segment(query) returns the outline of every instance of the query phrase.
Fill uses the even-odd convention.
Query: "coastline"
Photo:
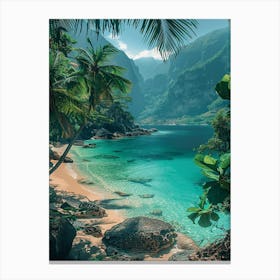
[[[57,193],[63,196],[74,196],[86,201],[92,201],[96,202],[108,199],[116,198],[117,196],[113,194],[111,196],[108,192],[104,193],[100,190],[100,186],[83,184],[78,181],[84,179],[85,180],[74,161],[73,163],[62,163],[60,167],[49,177],[49,183]],[[88,224],[97,225],[100,227],[103,237],[105,232],[126,219],[125,215],[120,210],[114,209],[105,209],[107,216],[100,218],[89,218],[79,219],[84,225]],[[153,255],[146,255],[143,261],[167,261],[174,254],[184,250],[186,246],[189,247],[198,248],[191,238],[185,235],[177,232],[177,244],[173,247]],[[102,248],[102,238],[93,236],[85,233],[83,230],[77,230],[77,234],[73,241],[73,246],[79,247],[79,245],[87,243],[91,247],[97,247]],[[65,150],[65,146],[52,149],[60,154]],[[55,164],[55,160],[51,161]]]
[[[93,186],[88,186],[85,184],[79,183],[78,181],[84,178],[79,172],[78,167],[73,163],[62,163],[60,167],[54,173],[50,175],[49,180],[49,185],[52,186],[57,193],[63,196],[67,196],[69,195],[74,196],[86,201],[99,201],[106,198],[107,199],[112,197],[105,197],[105,195],[98,190],[92,190]],[[125,217],[118,210],[114,210],[106,209],[107,216],[100,218],[91,218],[81,219],[83,224],[97,224],[101,229],[103,235],[106,230],[111,228],[115,225],[125,220]],[[75,238],[72,245],[76,245],[80,243],[89,242],[91,246],[97,247],[102,245],[102,238],[98,238],[88,234],[85,234],[83,230],[78,230]],[[61,147],[52,149],[60,154],[65,149],[65,145]],[[51,161],[55,164],[56,162],[55,160]]]

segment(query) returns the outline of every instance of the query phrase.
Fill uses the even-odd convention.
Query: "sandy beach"
[[[77,168],[74,163],[62,163],[60,167],[49,177],[50,186],[54,187],[55,191],[60,194],[71,195],[75,196],[82,199],[82,200],[97,201],[105,199],[104,193],[97,190],[92,191],[93,186],[87,186],[77,181],[81,180],[85,178],[79,174]],[[101,229],[103,234],[107,230],[117,224],[122,222],[125,218],[119,211],[115,210],[110,210],[106,209],[107,216],[102,218],[86,219],[81,219],[83,224],[98,225]],[[97,238],[93,236],[85,234],[82,230],[79,230],[73,242],[74,245],[83,242],[90,242],[90,246],[101,246],[101,238]],[[61,154],[65,148],[64,146],[59,148],[52,149],[60,154]],[[56,162],[55,160],[51,161],[55,164]],[[110,197],[105,197],[108,199],[114,196]]]
[[[98,186],[90,185],[90,186],[83,183],[79,183],[79,181],[85,179],[79,172],[75,163],[62,163],[60,167],[50,176],[50,186],[54,187],[55,191],[59,194],[67,196],[70,195],[86,201],[100,201],[100,200],[116,198],[118,196],[112,193],[111,195],[107,192],[102,192]],[[124,214],[119,210],[113,209],[115,210],[106,209],[107,216],[102,218],[82,219],[78,220],[85,225],[98,225],[101,229],[103,236],[105,231],[111,228],[115,225],[125,220]],[[149,261],[167,261],[169,257],[178,252],[182,251],[187,245],[196,248],[195,243],[190,238],[178,232],[177,243],[173,248],[165,250],[155,255],[146,255],[144,260]],[[75,238],[73,242],[73,245],[79,246],[79,244],[85,245],[89,248],[103,247],[102,238],[86,234],[83,230],[78,230]],[[62,147],[52,149],[61,154],[66,147]],[[51,161],[55,164],[55,160]]]

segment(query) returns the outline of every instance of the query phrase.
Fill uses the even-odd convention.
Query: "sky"
[[[147,44],[143,41],[142,37],[138,31],[131,27],[125,27],[125,28],[119,37],[112,37],[112,34],[108,33],[105,34],[105,38],[114,45],[118,48],[124,51],[127,55],[129,57],[135,60],[136,59],[147,57],[152,57],[155,59],[161,60],[162,59],[160,55],[154,49],[148,48]],[[198,22],[198,27],[195,31],[197,36],[194,36],[192,40],[194,40],[200,36],[204,35],[214,30],[226,27],[229,27],[229,21],[226,19],[199,19]]]

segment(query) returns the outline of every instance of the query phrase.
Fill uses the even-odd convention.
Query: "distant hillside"
[[[138,120],[143,123],[163,123],[178,122],[183,123],[196,118],[201,115],[208,116],[224,103],[217,100],[217,96],[214,89],[216,84],[222,77],[226,73],[230,73],[230,36],[229,29],[226,28],[214,31],[198,39],[184,48],[180,52],[175,58],[171,58],[169,70],[167,74],[156,75],[154,78],[146,80],[143,87],[144,91],[145,107]]]
[[[139,71],[143,78],[145,80],[153,78],[157,75],[160,74],[167,74],[169,69],[169,61],[165,62],[161,61],[162,60],[157,60],[151,57],[146,57],[148,58],[142,58],[134,60],[135,65],[138,67]]]

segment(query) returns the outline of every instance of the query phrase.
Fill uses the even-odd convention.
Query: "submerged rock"
[[[86,144],[81,147],[85,148],[95,148],[96,146],[96,144],[94,143],[88,143],[90,144]]]
[[[144,198],[153,198],[154,196],[154,194],[142,194],[144,195],[139,195],[139,197]]]
[[[77,182],[81,184],[91,185],[95,183],[91,180],[86,178],[80,178],[82,179],[78,179]]]
[[[155,209],[151,211],[150,214],[153,215],[158,216],[162,216],[162,210],[158,209]]]
[[[128,181],[136,183],[144,184],[148,183],[152,181],[152,179],[146,178],[131,178],[129,179],[128,180]]]
[[[65,157],[64,162],[67,163],[73,163],[73,159],[72,159],[69,157]]]
[[[157,252],[161,250],[169,247],[174,244],[175,240],[176,234],[174,230],[170,224],[159,220],[141,216],[139,217],[130,218],[106,231],[104,236],[102,240],[105,245],[113,247],[119,250],[130,251],[134,252],[136,251],[153,252]]]
[[[111,155],[104,155],[103,154],[99,155],[93,156],[93,158],[98,159],[116,159],[121,158],[119,156]]]
[[[120,196],[124,197],[131,196],[131,194],[126,193],[119,191],[115,191],[114,193],[118,194]]]

